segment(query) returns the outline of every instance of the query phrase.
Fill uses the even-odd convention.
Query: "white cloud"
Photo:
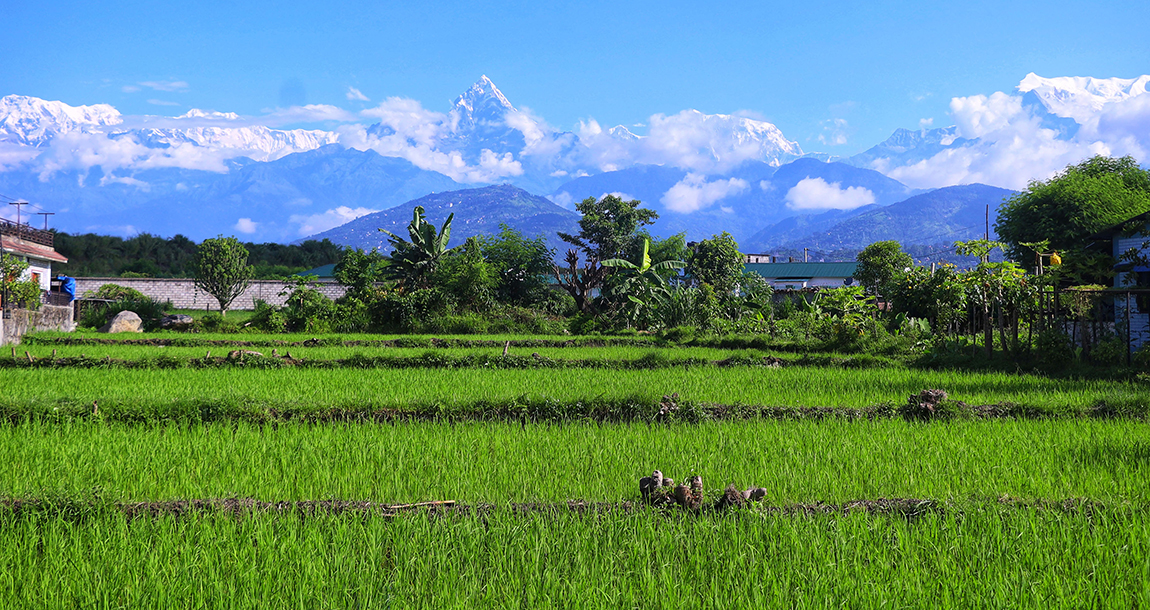
[[[253,221],[249,218],[239,218],[237,222],[233,227],[234,230],[240,233],[247,234],[251,234],[256,232],[258,223]]]
[[[170,92],[181,92],[189,89],[189,84],[185,81],[147,81],[138,83],[140,86],[159,91]]]
[[[628,133],[617,136],[592,119],[580,122],[578,132],[584,155],[583,161],[600,169],[624,167],[637,163],[672,166],[698,173],[723,173],[749,160],[771,160],[802,154],[796,143],[787,140],[774,125],[748,116],[732,115],[707,115],[695,110],[686,110],[673,115],[656,114],[649,118],[647,135],[640,137]]]
[[[293,215],[289,216],[289,222],[300,225],[298,232],[299,236],[310,236],[339,226],[363,216],[380,211],[375,209],[363,208],[350,208],[346,206],[340,206],[319,214],[309,215]]]
[[[39,149],[29,146],[8,142],[0,141],[0,172],[7,171],[20,166],[36,158],[41,153]]]
[[[926,129],[930,128],[933,124],[934,120],[933,118],[921,118],[919,121],[919,125],[920,129]]]
[[[827,210],[831,209],[848,210],[875,203],[875,195],[868,189],[857,186],[842,188],[840,183],[827,183],[824,179],[807,177],[800,181],[786,193],[785,200],[789,208],[797,210]]]
[[[724,198],[742,193],[750,187],[746,180],[734,178],[707,182],[705,175],[694,173],[688,173],[683,179],[666,191],[660,201],[670,210],[683,213],[690,213],[707,207]]]
[[[171,101],[158,99],[148,99],[147,103],[154,105],[165,106],[181,106],[178,102]]]
[[[362,116],[379,119],[379,124],[369,129],[361,125],[349,125],[338,129],[342,145],[361,150],[373,150],[384,156],[404,158],[421,169],[440,172],[457,181],[466,183],[491,182],[510,176],[522,175],[524,171],[521,163],[510,153],[499,154],[487,149],[481,150],[477,165],[469,165],[460,151],[440,149],[440,145],[451,132],[450,117],[446,114],[425,110],[418,101],[391,96],[374,108],[361,111]]]
[[[353,113],[332,105],[310,104],[302,106],[293,106],[285,108],[278,108],[266,111],[265,115],[258,118],[258,123],[267,126],[279,126],[300,123],[307,123],[328,121],[343,122],[351,122],[357,120],[357,116]]]
[[[125,93],[132,93],[140,91],[142,89],[138,86],[134,85],[126,85],[121,87],[121,91]]]
[[[97,165],[108,171],[118,168],[144,169],[166,167],[176,167],[221,172],[228,171],[224,161],[234,155],[228,151],[216,150],[186,142],[174,144],[166,148],[150,148],[139,143],[134,137],[126,136],[111,138],[99,133],[70,132],[61,134],[54,138],[38,158],[40,169],[40,180],[45,181],[56,172],[74,170],[84,172]]]
[[[846,119],[838,118],[835,118],[820,122],[824,131],[818,137],[818,141],[823,144],[830,145],[842,145],[848,143],[848,123]]]
[[[980,95],[952,98],[950,105],[951,115],[955,120],[961,135],[966,138],[977,138],[1008,128],[1015,119],[1023,118],[1024,112],[1021,102],[1021,97],[1008,95],[1002,92],[996,92],[990,96]]]
[[[133,186],[142,191],[146,192],[150,191],[151,185],[145,182],[130,176],[115,176],[109,173],[103,176],[98,185],[103,186],[108,184],[115,183],[123,184]]]
[[[982,183],[1021,190],[1032,180],[1048,179],[1069,165],[1095,155],[1131,155],[1144,162],[1150,157],[1150,96],[1140,95],[1105,104],[1080,126],[1076,133],[1068,136],[1058,129],[1044,126],[1043,117],[1023,104],[1020,96],[997,92],[989,96],[980,95],[953,99],[950,106],[953,119],[962,137],[978,139],[963,146],[948,148],[927,159],[903,166],[887,167],[886,174],[914,188],[928,188],[959,184]]]
[[[354,101],[369,101],[371,100],[358,89],[354,87],[349,86],[346,95],[346,99]]]
[[[568,191],[563,191],[549,196],[547,197],[558,206],[569,209],[573,208],[574,198]]]

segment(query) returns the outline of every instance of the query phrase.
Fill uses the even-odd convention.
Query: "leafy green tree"
[[[913,260],[910,255],[903,252],[898,241],[888,240],[874,243],[863,249],[856,257],[858,264],[854,277],[861,284],[872,294],[882,294],[885,288],[892,280],[896,273],[913,266]]]
[[[0,253],[0,301],[0,308],[15,305],[34,310],[39,308],[41,289],[39,283],[30,278],[23,278],[29,267],[28,263],[6,253]]]
[[[425,220],[423,206],[416,206],[413,211],[413,219],[408,226],[410,242],[382,228],[378,230],[386,233],[393,248],[389,260],[390,264],[387,269],[387,275],[398,280],[407,287],[418,288],[426,287],[436,267],[449,251],[447,247],[450,238],[451,226],[454,214],[449,214],[441,229],[437,232],[434,225]]]
[[[1063,273],[1076,278],[1081,284],[1090,279],[1105,280],[1113,259],[1085,249],[1091,244],[1088,236],[1150,210],[1150,172],[1142,169],[1132,157],[1113,158],[1104,156],[1096,156],[1066,169],[1048,181],[1032,181],[1026,189],[1009,198],[1000,210],[995,226],[999,239],[1006,243],[1009,258],[1019,261],[1030,270],[1035,266],[1035,254],[1025,243],[1044,243],[1061,254],[1064,266]]]
[[[502,223],[496,236],[482,236],[478,238],[484,257],[498,278],[495,297],[501,302],[527,306],[541,299],[547,289],[547,276],[552,270],[554,251],[547,247],[545,238],[541,237],[533,239],[525,238],[521,232]]]
[[[442,261],[433,276],[433,284],[439,289],[451,295],[459,305],[475,311],[482,311],[491,304],[496,286],[499,280],[498,276],[483,256],[480,241],[475,237],[471,237]]]
[[[614,195],[607,195],[600,199],[590,197],[575,205],[576,209],[582,216],[579,222],[580,230],[577,236],[559,232],[558,236],[564,241],[581,249],[587,259],[593,259],[598,261],[625,256],[628,250],[641,242],[643,238],[638,232],[642,227],[653,224],[658,217],[657,213],[652,210],[638,207],[642,203],[637,200],[625,201]]]
[[[387,262],[386,258],[376,250],[366,252],[358,248],[352,248],[344,251],[333,272],[337,281],[348,288],[348,296],[355,298],[361,298],[372,286],[376,282],[383,278]]]
[[[580,311],[589,312],[592,302],[590,297],[593,291],[601,286],[609,268],[602,267],[600,261],[624,257],[629,250],[644,239],[639,233],[640,228],[654,223],[658,216],[657,212],[639,207],[641,202],[637,200],[625,201],[614,195],[607,195],[600,199],[589,197],[576,205],[576,210],[582,214],[579,233],[575,235],[559,232],[558,237],[582,251],[583,265],[579,266],[579,252],[575,249],[569,250],[564,258],[566,266],[554,265],[552,270],[558,284],[574,298]]]
[[[221,235],[216,238],[205,239],[197,248],[195,262],[195,286],[214,297],[219,303],[221,316],[225,316],[230,305],[249,285],[253,275],[253,268],[248,263],[248,250],[234,237],[225,237]]]
[[[743,258],[736,241],[729,233],[724,232],[709,239],[698,242],[691,257],[687,272],[698,281],[713,286],[718,295],[732,295],[738,287],[744,271]]]

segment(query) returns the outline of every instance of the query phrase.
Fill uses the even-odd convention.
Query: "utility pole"
[[[985,234],[984,238],[989,242],[989,204],[986,205],[985,220]]]
[[[20,206],[27,205],[30,203],[26,201],[15,201],[8,204],[17,206],[17,228],[19,228],[21,221],[20,210],[21,210]]]
[[[48,217],[55,214],[55,213],[42,212],[38,212],[35,214],[44,216],[44,231],[47,232],[48,230]]]
[[[804,263],[809,262],[808,258],[808,254],[809,248],[804,248]]]

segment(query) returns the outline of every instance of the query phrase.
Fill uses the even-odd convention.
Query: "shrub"
[[[1074,357],[1074,351],[1071,339],[1064,333],[1055,329],[1049,329],[1041,332],[1035,341],[1035,349],[1037,360],[1040,364],[1051,366],[1059,366],[1064,365],[1072,361]]]
[[[101,286],[94,291],[86,291],[82,297],[87,298],[106,299],[116,301],[122,300],[135,301],[149,300],[149,298],[138,290],[116,284],[109,283]]]
[[[1144,343],[1138,350],[1133,353],[1132,358],[1133,365],[1138,368],[1144,370],[1150,370],[1150,343]]]
[[[153,331],[159,328],[160,321],[172,308],[172,304],[168,302],[161,303],[142,295],[137,299],[122,299],[83,310],[77,325],[81,327],[94,328],[102,327],[117,314],[123,311],[131,311],[139,315],[142,321],[144,330]]]
[[[266,332],[284,332],[287,328],[287,319],[283,312],[278,308],[262,300],[256,299],[255,304],[254,313],[249,322],[253,328]]]
[[[1125,364],[1126,356],[1126,344],[1121,338],[1112,335],[1102,340],[1091,350],[1090,355],[1091,360],[1096,364],[1106,366],[1116,366]]]

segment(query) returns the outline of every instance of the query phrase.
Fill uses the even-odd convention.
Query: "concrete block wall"
[[[218,303],[214,298],[195,287],[194,280],[187,278],[95,278],[77,278],[77,297],[81,299],[86,292],[96,290],[106,284],[115,284],[137,290],[147,296],[161,302],[170,301],[176,309],[218,310]],[[277,306],[282,306],[286,300],[286,293],[289,288],[289,283],[279,280],[254,280],[245,292],[235,299],[230,306],[231,310],[253,310],[255,300],[262,300]],[[334,282],[316,282],[310,285],[317,289],[320,293],[333,300],[343,296],[346,291],[346,287]]]
[[[19,343],[24,334],[31,331],[40,330],[57,330],[70,332],[74,329],[73,312],[72,306],[41,305],[39,309],[34,311],[22,309],[15,309],[5,312],[11,316],[6,318],[0,316],[0,344]]]

